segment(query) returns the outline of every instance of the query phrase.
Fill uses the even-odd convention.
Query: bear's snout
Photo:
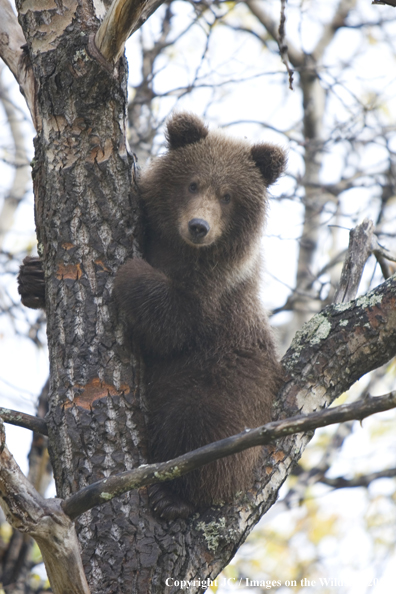
[[[205,237],[208,233],[210,229],[208,222],[203,219],[197,218],[193,218],[188,224],[189,232],[193,241],[198,241]]]
[[[189,196],[187,201],[180,206],[178,225],[180,235],[184,242],[197,249],[209,246],[216,242],[222,234],[224,225],[224,214],[221,205],[214,192],[207,191],[192,197]]]

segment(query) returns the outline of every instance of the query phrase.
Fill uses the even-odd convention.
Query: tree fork
[[[62,510],[60,499],[44,499],[23,474],[5,445],[3,426],[0,418],[0,501],[4,512],[11,525],[21,531],[34,537],[40,548],[54,594],[91,594],[84,573],[74,524]]]

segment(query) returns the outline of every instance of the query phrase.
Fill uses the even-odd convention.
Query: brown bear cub
[[[168,152],[154,160],[143,173],[139,183],[146,225],[143,246],[144,259],[131,259],[119,269],[115,281],[115,297],[140,345],[145,364],[147,391],[149,451],[150,462],[165,461],[212,442],[270,421],[272,402],[282,380],[271,331],[259,298],[260,240],[267,209],[267,188],[276,181],[284,169],[286,160],[284,150],[270,144],[249,145],[246,141],[227,137],[220,131],[209,131],[200,119],[188,113],[177,113],[167,124]],[[236,455],[214,462],[178,479],[150,488],[150,498],[155,511],[164,518],[186,517],[194,510],[231,500],[237,492],[244,491],[253,485],[255,468],[260,456],[260,448],[253,448]]]

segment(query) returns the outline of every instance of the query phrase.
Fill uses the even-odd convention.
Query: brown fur
[[[266,212],[266,187],[275,181],[285,167],[285,153],[278,147],[266,144],[250,146],[246,141],[229,138],[219,131],[210,132],[198,117],[183,113],[174,115],[167,126],[168,152],[154,161],[142,175],[140,185],[146,220],[144,259],[129,260],[118,272],[115,283],[116,298],[141,346],[146,368],[150,461],[165,461],[206,444],[270,421],[272,400],[279,386],[281,376],[271,332],[258,296],[259,270],[259,243]],[[192,511],[218,502],[231,500],[237,491],[244,491],[252,485],[261,448],[255,448],[210,464],[179,479],[155,487],[151,492],[151,500],[158,513],[166,518],[185,517]],[[196,219],[198,227],[190,225]]]

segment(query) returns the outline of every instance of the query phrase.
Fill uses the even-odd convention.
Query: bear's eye
[[[228,193],[227,193],[222,196],[221,201],[222,203],[226,204],[230,203],[231,199],[231,195]]]
[[[192,194],[193,193],[197,192],[198,188],[198,184],[195,182],[191,182],[189,186],[189,190]]]

